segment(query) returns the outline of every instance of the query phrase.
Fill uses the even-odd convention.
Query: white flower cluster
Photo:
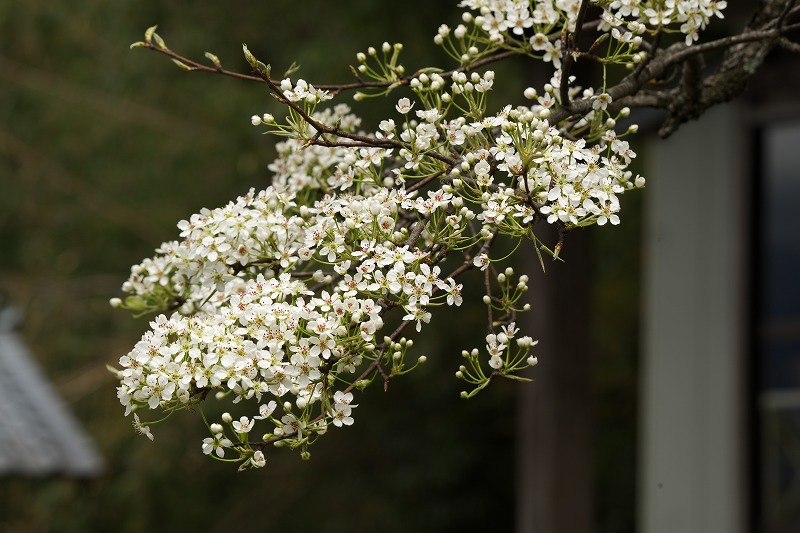
[[[464,0],[458,5],[478,13],[465,12],[462,18],[464,23],[456,27],[452,34],[455,41],[449,42],[447,48],[463,62],[467,63],[485,54],[486,50],[480,50],[481,42],[464,42],[473,32],[469,26],[482,32],[490,46],[515,46],[521,44],[527,51],[559,68],[562,56],[561,39],[552,39],[552,35],[560,35],[562,28],[570,32],[575,31],[582,0]],[[673,32],[678,31],[684,35],[687,45],[697,40],[699,32],[705,28],[713,16],[723,18],[722,12],[727,6],[726,0],[593,0],[590,6],[602,8],[600,31],[609,32],[615,40],[639,48],[644,32],[656,30]],[[442,46],[451,35],[450,27],[442,25],[434,40]]]
[[[400,336],[407,326],[421,331],[437,306],[461,306],[463,287],[457,278],[473,267],[484,272],[488,325],[485,351],[466,351],[457,376],[474,388],[464,396],[474,396],[496,376],[519,379],[516,373],[539,362],[530,352],[536,341],[518,334],[517,314],[531,308],[520,301],[528,287],[526,275],[512,283],[513,269],[497,273],[491,247],[500,236],[513,241],[532,240],[536,249],[557,256],[561,242],[551,251],[534,235],[534,223],[541,219],[562,229],[619,222],[620,194],[645,182],[626,169],[636,155],[624,137],[636,131],[635,125],[617,134],[616,123],[630,112],[613,101],[605,87],[582,89],[571,76],[563,88],[559,69],[541,93],[529,87],[523,94],[530,104],[488,112],[488,96],[495,84],[495,72],[469,70],[470,64],[496,50],[511,50],[561,66],[561,29],[575,30],[581,0],[465,0],[459,4],[480,14],[465,13],[458,28],[440,27],[436,39],[462,66],[448,73],[423,68],[407,82],[411,93],[396,100],[395,115],[382,120],[374,133],[360,131],[361,120],[343,103],[319,111],[316,105],[333,97],[303,80],[272,82],[264,65],[245,49],[246,57],[288,110],[284,120],[267,113],[251,117],[251,123],[283,137],[272,165],[273,185],[261,191],[252,190],[224,207],[202,211],[179,223],[180,240],[164,243],[154,256],[133,267],[122,289],[128,296],[111,304],[140,313],[159,312],[139,342],[120,361],[118,396],[138,431],[152,440],[151,428],[134,411],[147,408],[171,412],[198,404],[208,396],[257,402],[258,407],[234,420],[227,412],[201,443],[204,454],[222,459],[231,450],[245,468],[264,466],[266,445],[300,447],[305,458],[307,445],[330,428],[353,425],[353,393],[382,376],[384,383],[426,361],[421,356],[411,366],[404,361],[413,341]],[[608,61],[635,63],[636,37],[649,30],[673,31],[669,26],[679,22],[688,42],[725,6],[725,1],[599,0],[592,4],[604,10],[600,28],[622,44]],[[357,56],[359,73],[388,84],[376,94],[386,94],[401,84],[400,45],[385,44]],[[583,99],[587,113],[551,124],[552,112],[565,96]],[[261,441],[249,440],[258,421],[270,424]],[[389,312],[401,322],[389,335],[382,333]]]

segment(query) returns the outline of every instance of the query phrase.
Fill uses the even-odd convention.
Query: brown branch
[[[561,71],[560,90],[561,105],[569,109],[571,106],[569,94],[569,78],[571,69],[574,62],[573,52],[577,50],[578,42],[583,25],[583,21],[585,17],[589,2],[589,0],[582,0],[576,19],[576,28],[572,36],[566,35],[566,45],[563,50],[564,54],[564,60]]]
[[[217,74],[242,80],[262,83],[265,82],[262,76],[252,75],[229,70],[219,67],[212,67],[188,58],[166,47],[161,47],[153,43],[140,42],[137,47],[160,53],[182,63],[188,67],[188,72],[201,72]],[[336,94],[346,91],[372,88],[377,89],[388,88],[392,86],[406,86],[420,73],[419,71],[409,76],[401,77],[394,81],[366,81],[359,78],[359,82],[339,84],[312,84],[318,89],[330,91]],[[447,80],[458,72],[466,72],[522,54],[515,50],[506,50],[496,54],[485,57],[466,66],[463,66],[438,74]],[[273,84],[278,85],[281,80],[271,80]]]
[[[793,0],[761,0],[762,7],[758,9],[743,33],[692,46],[676,43],[654,55],[646,66],[625,77],[622,81],[607,90],[613,101],[608,110],[613,113],[624,107],[652,106],[669,109],[671,115],[660,131],[661,135],[666,136],[673,132],[680,124],[696,117],[713,105],[728,101],[741,94],[750,78],[769,52],[777,46],[785,34],[798,28],[800,24],[777,26],[773,23]],[[686,87],[681,85],[643,94],[639,92],[653,80],[665,78],[674,67],[702,54],[721,49],[727,49],[724,58],[713,74],[704,79],[695,94],[696,100],[691,103],[683,92]],[[584,115],[592,110],[592,102],[589,98],[571,102],[570,109],[562,106],[554,110],[549,117],[551,123],[556,124],[571,117]],[[683,98],[680,104],[674,99],[681,94]],[[790,9],[787,14],[797,13],[796,9]]]

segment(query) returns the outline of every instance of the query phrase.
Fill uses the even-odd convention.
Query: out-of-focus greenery
[[[205,434],[196,414],[182,413],[154,428],[155,442],[136,436],[116,399],[113,379],[104,366],[128,351],[148,325],[108,306],[131,265],[152,254],[157,244],[177,237],[176,222],[203,208],[220,206],[251,187],[266,187],[274,139],[261,136],[248,122],[252,113],[280,112],[263,87],[220,77],[182,72],[163,57],[127,47],[155,23],[171,47],[198,59],[211,50],[228,68],[246,71],[241,42],[280,73],[296,60],[303,66],[298,75],[313,81],[348,82],[355,53],[385,40],[403,42],[407,69],[442,63],[443,55],[431,42],[440,22],[458,23],[457,3],[410,0],[399,4],[364,0],[342,3],[318,0],[299,3],[286,0],[230,4],[189,1],[138,3],[95,0],[8,0],[0,3],[0,290],[25,312],[24,337],[60,393],[92,437],[106,461],[104,475],[94,480],[0,478],[0,530],[5,532],[166,531],[221,531],[241,527],[263,531],[320,529],[324,531],[507,531],[513,520],[515,394],[518,384],[499,383],[467,403],[458,398],[459,382],[453,377],[461,348],[480,346],[485,330],[482,306],[461,308],[415,344],[419,354],[428,354],[428,364],[416,376],[392,381],[387,394],[375,387],[359,403],[354,427],[330,434],[313,448],[309,463],[286,451],[269,455],[267,469],[239,474],[230,465],[216,463],[201,455],[200,442]],[[607,522],[623,521],[606,531],[623,531],[632,520],[632,458],[624,464],[625,476],[613,471],[620,454],[616,438],[633,447],[631,415],[612,408],[604,416],[621,424],[621,432],[601,433],[598,472],[623,486],[601,504],[614,507]],[[631,364],[621,360],[618,374],[598,374],[598,396],[619,389],[619,403],[627,409]],[[512,63],[495,68],[516,77],[515,96],[529,74]],[[620,292],[610,285],[599,293],[598,306],[619,304]],[[612,265],[604,279],[629,287]],[[619,267],[628,268],[637,258],[623,255]],[[366,114],[380,102],[366,102]],[[620,354],[636,354],[629,344]]]

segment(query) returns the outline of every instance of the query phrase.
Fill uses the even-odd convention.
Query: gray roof
[[[9,475],[37,476],[54,475],[66,475],[78,477],[90,477],[99,474],[102,467],[102,461],[91,442],[36,364],[16,331],[20,315],[12,308],[0,309],[0,476]]]

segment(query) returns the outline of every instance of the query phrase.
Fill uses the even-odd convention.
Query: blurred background
[[[389,391],[369,390],[361,401],[355,426],[332,433],[311,449],[311,460],[303,463],[295,453],[273,453],[265,470],[242,472],[203,457],[199,447],[205,432],[197,414],[183,412],[155,428],[155,443],[136,435],[115,396],[115,382],[105,368],[127,352],[147,328],[148,317],[136,320],[107,306],[134,265],[162,242],[178,237],[175,224],[203,207],[218,207],[253,187],[267,187],[274,142],[249,124],[251,114],[281,113],[263,87],[221,77],[180,71],[163,56],[127,48],[153,23],[171,48],[196,60],[213,51],[227,68],[247,72],[241,42],[280,73],[297,60],[300,76],[313,82],[348,82],[355,53],[384,42],[403,42],[406,70],[447,63],[432,40],[439,23],[458,24],[460,13],[454,2],[405,1],[401,6],[363,0],[348,2],[346,10],[333,2],[276,0],[232,7],[188,0],[147,4],[93,0],[7,0],[0,4],[0,296],[22,314],[15,332],[80,427],[103,464],[96,474],[6,472],[0,475],[0,532],[168,531],[223,531],[240,526],[255,530],[402,531],[588,531],[608,533],[660,530],[642,518],[643,496],[660,484],[642,473],[653,459],[641,449],[650,438],[639,421],[652,418],[642,402],[642,352],[643,315],[659,316],[642,293],[643,268],[652,249],[646,230],[658,225],[642,218],[643,193],[625,195],[622,226],[582,232],[567,242],[564,265],[554,265],[543,278],[534,260],[516,266],[534,276],[530,333],[543,341],[533,384],[497,383],[467,403],[459,399],[460,384],[454,377],[461,349],[483,343],[482,304],[441,318],[414,346],[429,362],[414,375],[392,381]],[[744,420],[734,437],[742,442],[738,503],[756,501],[754,509],[767,509],[767,481],[758,484],[762,453],[772,449],[759,433],[758,382],[737,375],[736,412]],[[531,72],[529,63],[497,65],[496,105],[519,98],[522,88],[548,78],[548,72]],[[367,129],[374,129],[387,102],[379,99],[356,107]],[[765,123],[749,121],[748,153],[762,153]],[[529,526],[546,515],[578,516],[581,526]],[[761,175],[760,159],[752,155],[743,166],[749,175],[741,189],[756,198],[753,175]],[[786,487],[799,471],[778,452],[778,487]],[[738,294],[753,304],[758,283],[741,272]],[[750,354],[733,359],[742,374],[762,375]],[[660,161],[647,144],[639,144],[640,161]],[[755,527],[768,512],[752,511],[742,527]],[[755,335],[746,334],[743,349],[749,354],[759,350]],[[769,269],[752,265],[749,246],[741,262],[749,273]],[[791,499],[776,520],[798,516]],[[760,315],[753,311],[744,322],[754,332]],[[752,98],[769,99],[771,80]],[[668,273],[657,278],[679,285],[682,280]],[[690,139],[707,138],[708,131],[688,134]],[[797,335],[788,321],[790,347]],[[788,419],[789,435],[800,426]],[[683,384],[669,381],[680,396]],[[748,225],[752,239],[761,229]]]

